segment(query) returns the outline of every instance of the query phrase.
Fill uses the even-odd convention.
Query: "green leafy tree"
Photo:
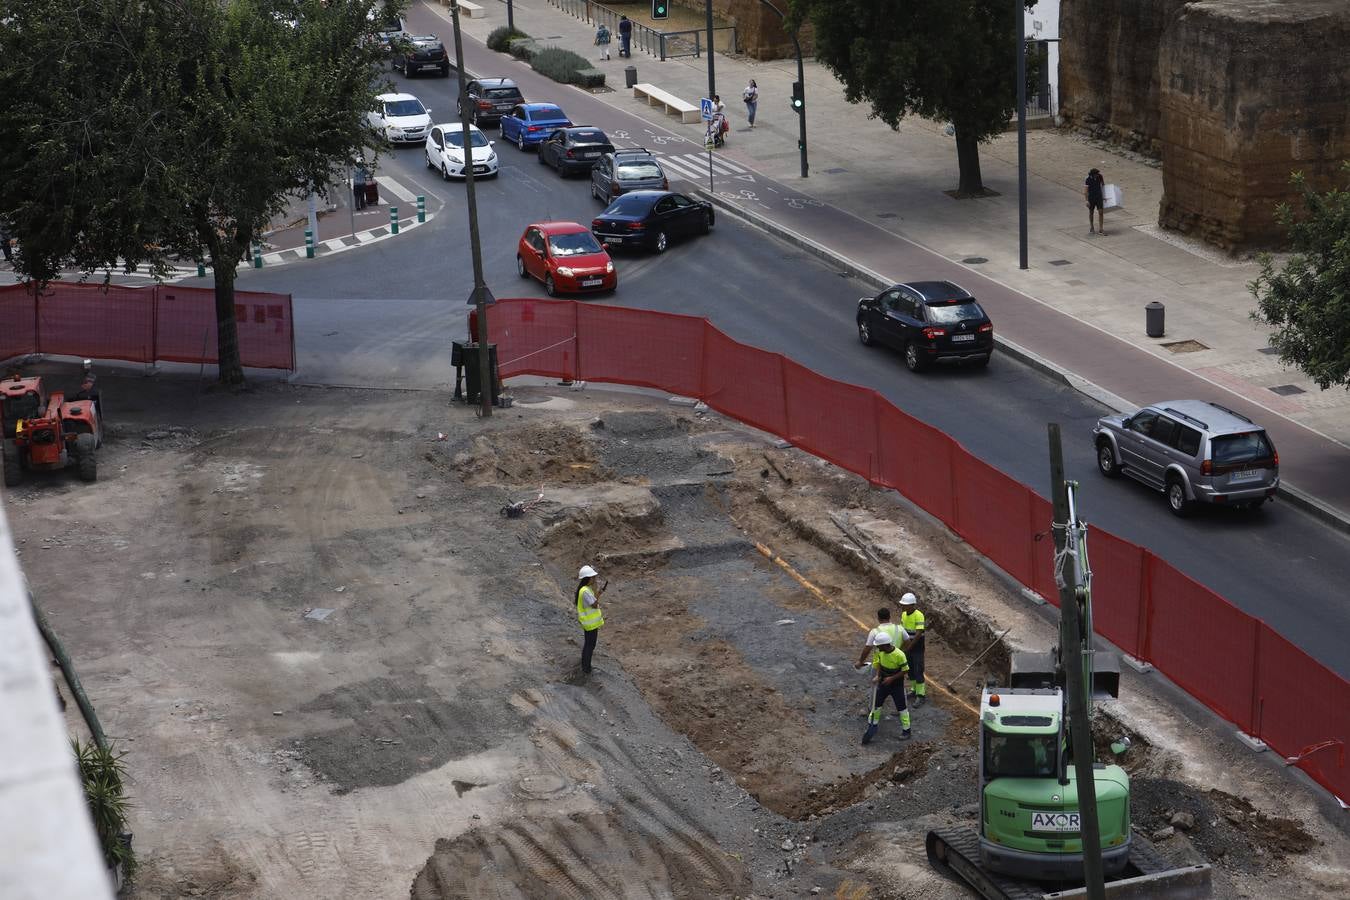
[[[897,130],[903,117],[910,114],[954,124],[959,171],[959,195],[976,196],[984,194],[978,146],[1003,132],[1015,110],[1016,74],[1016,16],[1022,12],[1012,0],[789,0],[793,20],[813,23],[815,56],[843,82],[847,101],[870,104],[873,115]]]
[[[1322,194],[1311,188],[1302,174],[1297,172],[1291,180],[1301,195],[1302,215],[1297,215],[1287,203],[1277,208],[1278,221],[1287,233],[1292,254],[1278,270],[1273,257],[1266,253],[1260,257],[1260,274],[1249,286],[1259,305],[1252,318],[1274,327],[1269,340],[1282,362],[1298,368],[1324,390],[1334,385],[1350,387],[1350,161],[1341,168],[1346,177],[1346,189],[1333,188]]]
[[[0,118],[0,162],[6,173],[0,208],[20,242],[19,271],[37,281],[51,280],[68,264],[88,272],[120,265],[129,269],[146,262],[161,272],[174,260],[210,259],[214,274],[220,381],[231,386],[243,383],[233,300],[237,268],[246,250],[292,199],[342,180],[363,149],[377,140],[364,119],[379,89],[383,49],[369,39],[371,0],[15,0],[17,23],[0,38],[0,53],[6,61],[0,85],[10,102]]]

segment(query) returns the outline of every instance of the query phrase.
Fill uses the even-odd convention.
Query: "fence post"
[[[417,195],[417,221],[423,224],[426,220],[426,212],[425,195]]]
[[[1262,699],[1260,695],[1262,656],[1262,635],[1265,630],[1265,625],[1257,619],[1253,644],[1252,656],[1253,660],[1251,694],[1251,704],[1249,728],[1249,734],[1258,740],[1265,741],[1262,732]]]
[[[1136,656],[1141,662],[1151,664],[1151,609],[1152,603],[1151,578],[1153,555],[1149,550],[1141,550],[1142,556],[1140,575],[1140,605],[1138,630],[1139,636]]]
[[[959,498],[959,483],[956,471],[955,461],[957,450],[957,445],[954,439],[947,437],[947,454],[951,503],[951,521],[946,523],[951,530],[964,539],[960,529]]]
[[[398,207],[394,206],[390,206],[390,226],[391,234],[397,235],[399,232]]]
[[[314,234],[312,228],[306,228],[304,232],[306,249],[306,258],[311,259],[315,258],[315,251]]]

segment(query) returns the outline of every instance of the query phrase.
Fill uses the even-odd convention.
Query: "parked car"
[[[1211,401],[1183,400],[1152,404],[1129,416],[1113,415],[1100,418],[1093,432],[1099,471],[1109,478],[1123,473],[1165,493],[1170,508],[1178,516],[1186,516],[1197,502],[1254,508],[1275,497],[1279,486],[1279,456],[1269,435],[1249,418]]]
[[[448,77],[451,66],[445,46],[435,35],[405,36],[395,38],[392,44],[392,67],[401,71],[405,77],[411,77],[424,69],[434,69],[440,72],[441,77]]]
[[[388,47],[396,39],[405,34],[405,23],[401,16],[392,12],[384,3],[371,8],[367,14],[369,25],[376,40]]]
[[[592,126],[571,126],[554,131],[539,146],[538,157],[540,163],[553,166],[561,176],[576,173],[587,173],[605,153],[613,152],[614,148],[603,131]]]
[[[533,277],[542,281],[549,297],[561,292],[611,291],[617,288],[617,274],[610,255],[585,226],[570,222],[548,222],[528,225],[518,243],[517,261],[518,271],[522,278]]]
[[[622,195],[607,207],[592,223],[592,232],[608,246],[641,245],[660,253],[665,251],[672,239],[688,235],[709,233],[716,223],[711,203],[668,191],[633,191]]]
[[[903,352],[907,367],[915,373],[938,361],[959,361],[984,366],[989,363],[994,347],[993,325],[989,317],[974,297],[962,288],[948,281],[926,281],[894,285],[873,297],[863,297],[858,302],[856,321],[859,338],[864,345],[883,344]]]
[[[501,139],[515,143],[522,152],[529,146],[537,145],[554,131],[572,124],[560,107],[554,104],[544,103],[517,103],[500,119]]]
[[[404,93],[388,93],[377,96],[377,108],[368,114],[368,121],[372,128],[391,143],[424,143],[431,125],[431,110],[425,107],[416,96]]]
[[[616,151],[603,155],[591,170],[591,192],[593,197],[607,204],[624,193],[636,190],[669,190],[669,180],[655,156],[643,148],[633,148]]]
[[[460,122],[437,124],[431,130],[425,146],[427,166],[440,172],[445,180],[465,177],[464,133]],[[499,171],[497,155],[492,145],[481,130],[469,125],[469,142],[472,154],[474,176],[495,177]]]
[[[469,82],[466,87],[470,108],[471,123],[478,126],[497,125],[503,116],[511,111],[517,105],[525,102],[523,96],[514,81],[506,78],[478,78]],[[457,114],[459,109],[457,100]]]

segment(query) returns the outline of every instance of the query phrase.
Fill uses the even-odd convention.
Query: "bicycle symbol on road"
[[[801,209],[809,207],[823,207],[823,202],[812,198],[802,197],[791,197],[786,201],[789,208],[796,209]]]
[[[651,142],[659,146],[663,146],[667,144],[682,143],[689,142],[686,138],[674,135],[662,135],[648,129],[644,129],[650,137]]]
[[[755,192],[747,190],[742,190],[738,193],[734,193],[727,191],[719,191],[719,195],[727,199],[738,202],[747,201],[757,202],[759,198]]]

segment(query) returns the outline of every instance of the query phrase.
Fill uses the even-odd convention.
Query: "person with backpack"
[[[604,23],[600,23],[597,29],[595,37],[595,43],[600,49],[600,60],[608,60],[611,58],[609,48],[611,41],[611,33]]]

